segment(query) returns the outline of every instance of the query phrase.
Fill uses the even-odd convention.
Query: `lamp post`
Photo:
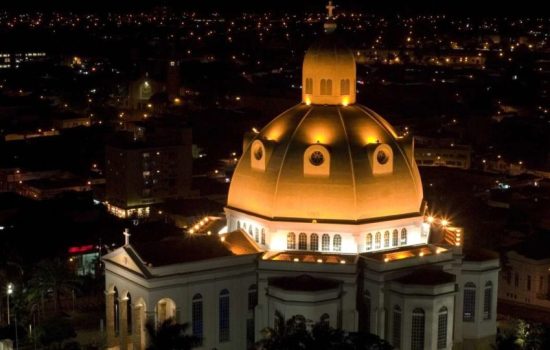
[[[6,293],[7,301],[7,324],[10,325],[10,296],[13,292],[14,288],[14,286],[12,283],[8,283],[7,288],[7,295]]]

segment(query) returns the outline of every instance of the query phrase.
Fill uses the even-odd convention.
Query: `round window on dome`
[[[319,151],[314,151],[310,156],[310,158],[309,159],[311,164],[315,166],[319,166],[323,164],[324,160],[324,155]]]
[[[257,145],[254,150],[253,153],[256,160],[261,160],[263,156],[263,149],[261,145]]]
[[[381,150],[377,152],[376,158],[378,162],[378,163],[383,165],[387,163],[389,159],[389,156],[382,150]]]

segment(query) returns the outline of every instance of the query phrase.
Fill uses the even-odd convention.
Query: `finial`
[[[336,24],[334,20],[334,16],[333,12],[336,7],[333,3],[332,1],[329,1],[327,6],[326,7],[328,13],[327,16],[327,20],[324,24],[324,28],[326,33],[331,33],[335,31],[336,29]]]
[[[129,232],[128,228],[125,228],[123,234],[125,237],[125,246],[128,246],[130,243],[130,238],[131,234]]]
[[[333,10],[337,7],[333,5],[332,1],[329,1],[327,6],[326,7],[326,8],[328,12],[328,17],[329,19],[333,18]]]

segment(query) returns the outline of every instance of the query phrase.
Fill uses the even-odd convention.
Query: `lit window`
[[[419,308],[414,309],[412,314],[411,337],[411,350],[424,350],[425,330],[425,316],[424,309]]]
[[[484,309],[483,307],[484,315],[482,319],[487,320],[491,319],[492,315],[492,287],[492,283],[491,281],[487,281],[485,285],[484,294]]]
[[[342,240],[340,235],[336,234],[333,238],[333,250],[336,251],[341,251],[341,246]]]
[[[393,230],[392,235],[392,242],[393,240],[392,245],[394,246],[398,246],[399,241],[397,240],[399,239],[398,236],[398,232],[397,230]]]
[[[229,292],[226,288],[220,292],[219,299],[219,342],[229,341],[230,337],[230,307]]]
[[[264,245],[265,245],[266,239],[265,229],[263,227],[261,230],[261,244]]]
[[[395,348],[399,348],[401,344],[401,315],[402,317],[401,308],[397,305],[395,305],[393,311],[393,328],[392,326],[393,337],[392,342],[393,340],[393,345]]]
[[[375,237],[375,248],[378,249],[381,247],[381,234],[380,232],[376,232]]]
[[[407,243],[407,231],[404,227],[401,231],[401,245],[406,245]]]
[[[366,236],[366,250],[371,250],[372,248],[372,234],[370,233],[369,232]]]
[[[199,341],[202,343],[203,331],[203,300],[201,294],[195,294],[192,301],[192,331],[194,336],[200,339]]]
[[[303,250],[307,250],[307,235],[303,232],[299,234],[298,243],[298,249]]]
[[[254,229],[255,236],[254,234],[254,237],[256,242],[259,242],[259,230],[256,226]]]
[[[463,321],[468,322],[473,322],[475,319],[476,288],[475,283],[469,282],[465,284],[464,289],[463,312]]]
[[[289,232],[287,235],[287,249],[296,249],[296,237],[294,232]]]
[[[322,237],[322,249],[323,251],[327,251],[330,250],[330,236],[327,234],[323,234]]]
[[[384,236],[384,247],[389,247],[390,241],[390,235],[389,231],[385,231]]]
[[[447,347],[447,332],[448,316],[448,312],[447,308],[444,306],[440,308],[438,315],[438,329],[437,348],[439,349],[443,349]]]
[[[316,233],[312,233],[310,239],[310,249],[313,251],[318,251],[319,249],[319,241],[318,236]]]

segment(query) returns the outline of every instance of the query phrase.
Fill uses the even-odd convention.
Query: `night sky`
[[[2,1],[0,9],[11,10],[40,10],[103,11],[119,11],[148,9],[160,5],[167,5],[178,10],[215,11],[237,13],[244,11],[263,11],[267,10],[279,12],[287,10],[291,12],[318,11],[323,8],[327,1],[321,0],[281,0],[277,1],[269,0],[158,0],[94,0],[90,1],[74,0],[20,0],[16,1]],[[549,12],[544,10],[544,1],[536,0],[525,0],[518,2],[487,0],[419,0],[415,1],[399,0],[386,1],[358,0],[336,0],[336,4],[347,10],[356,10],[371,11],[379,13],[444,13],[474,16],[478,15],[527,14],[534,14],[545,15]]]

